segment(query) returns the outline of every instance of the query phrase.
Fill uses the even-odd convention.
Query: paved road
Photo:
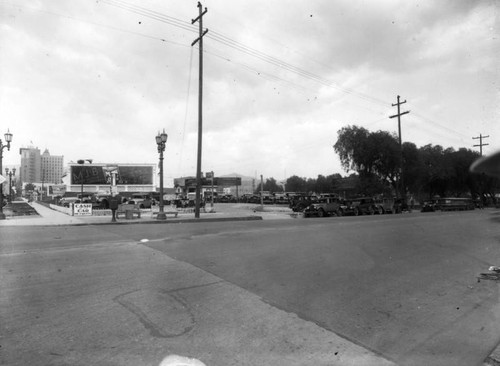
[[[258,295],[270,304],[298,315],[403,365],[472,365],[480,363],[500,339],[499,319],[500,315],[498,285],[485,281],[477,284],[476,275],[492,264],[500,264],[500,253],[498,224],[490,211],[435,213],[392,216],[352,217],[307,220],[298,225],[267,225],[258,223],[244,229],[159,242],[150,245],[174,258],[188,262]]]
[[[388,359],[402,365],[479,365],[500,339],[498,285],[489,281],[476,282],[476,274],[500,260],[498,221],[494,211],[471,212],[267,221],[229,223],[31,228],[2,227],[0,232],[1,276],[0,315],[7,325],[2,332],[2,348],[9,361],[17,359],[12,350],[29,350],[17,364],[57,364],[58,359],[70,364],[155,364],[167,350],[199,357],[209,364],[275,364],[315,364],[386,364]]]
[[[198,358],[207,365],[264,365],[291,366],[312,365],[327,366],[348,364],[392,366],[390,361],[319,326],[263,302],[259,297],[207,272],[167,256],[144,245],[140,239],[173,240],[228,230],[245,230],[249,227],[236,222],[224,223],[173,224],[159,225],[155,224],[39,227],[0,227],[0,363],[11,366],[38,365],[84,365],[157,366],[163,357],[173,354]]]

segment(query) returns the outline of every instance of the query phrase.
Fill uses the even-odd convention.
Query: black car
[[[317,202],[317,198],[312,196],[295,196],[290,202],[290,203],[289,207],[295,212],[300,212],[304,211],[304,209],[308,207],[312,204],[316,202]]]
[[[434,201],[426,201],[422,204],[421,211],[422,212],[432,212],[436,211],[436,202]]]
[[[373,198],[369,197],[363,197],[355,200],[358,202],[355,206],[356,211],[357,209],[357,214],[360,215],[367,214],[372,215],[376,213],[380,213],[379,214],[383,213],[383,210],[378,206]]]

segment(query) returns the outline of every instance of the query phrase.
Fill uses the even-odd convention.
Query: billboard
[[[214,178],[213,179],[213,184],[217,186],[240,186],[241,184],[241,177],[216,177]],[[186,178],[185,181],[185,185],[186,187],[191,186],[196,186],[196,178]],[[212,179],[210,178],[201,178],[201,182],[202,186],[208,186],[212,184]]]
[[[116,181],[116,185],[153,185],[154,179],[154,165],[123,165],[117,164],[112,166],[104,165],[92,165],[71,165],[70,168],[71,184],[76,185],[109,185],[112,183],[111,178],[111,171],[117,172]]]

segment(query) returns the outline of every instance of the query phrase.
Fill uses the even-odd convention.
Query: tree
[[[27,183],[25,186],[25,190],[26,192],[35,191],[36,187],[33,183]]]
[[[357,172],[361,177],[363,191],[369,184],[373,185],[377,179],[377,189],[387,190],[385,185],[389,184],[394,188],[399,181],[400,175],[400,160],[401,155],[398,141],[395,135],[385,131],[379,131],[371,133],[364,128],[356,126],[349,126],[341,129],[338,133],[338,138],[334,148],[339,155],[342,166],[346,171],[353,170]]]
[[[334,149],[339,156],[342,167],[347,171],[351,170],[359,172],[362,171],[370,171],[370,165],[367,150],[367,142],[369,134],[368,130],[362,127],[354,126],[347,126],[338,131],[338,139],[334,146]]]
[[[272,177],[265,180],[267,181],[264,183],[264,187],[263,189],[264,191],[268,191],[272,193],[278,192],[282,192],[283,190],[282,186],[280,185],[278,185],[277,181],[273,178]]]
[[[307,192],[307,186],[305,178],[301,178],[295,175],[293,176],[288,178],[286,182],[287,191],[292,192]]]

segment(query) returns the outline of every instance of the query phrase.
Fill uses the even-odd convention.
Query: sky
[[[397,110],[397,95],[402,99],[401,112],[410,111],[401,118],[402,140],[421,147],[428,144],[479,150],[479,136],[490,136],[482,140],[484,155],[500,148],[500,86],[499,1],[442,0],[438,1],[398,0],[297,0],[277,1],[207,0],[202,2],[203,29],[209,29],[203,38],[202,158],[201,172],[213,171],[217,177],[234,173],[245,176],[284,179],[293,175],[308,178],[338,173],[346,175],[333,148],[341,128],[354,124],[374,132],[380,130],[398,133]],[[168,181],[176,177],[196,175],[199,125],[199,42],[192,44],[199,36],[199,22],[191,23],[199,14],[198,2],[193,0],[0,0],[0,137],[8,130],[14,135],[10,151],[4,150],[4,165],[19,165],[21,147],[35,146],[54,155],[63,155],[65,164],[80,159],[92,159],[97,163],[159,163],[155,135],[164,130],[168,135],[164,164],[164,176]]]

